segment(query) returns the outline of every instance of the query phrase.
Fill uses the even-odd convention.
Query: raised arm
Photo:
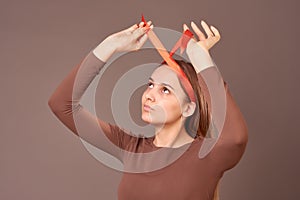
[[[48,105],[57,118],[75,134],[89,143],[111,154],[120,159],[120,151],[111,144],[111,142],[120,147],[123,148],[123,144],[127,142],[131,137],[116,126],[106,123],[92,114],[80,104],[80,100],[88,87],[97,75],[106,62],[114,52],[123,51],[130,51],[139,49],[147,39],[146,28],[142,28],[142,26],[134,25],[123,31],[114,34],[108,37],[84,58],[82,62],[71,71],[58,86],[48,101]],[[110,141],[108,141],[106,137],[108,137]]]
[[[206,33],[206,37],[196,25],[193,21],[191,25],[198,38],[199,39],[191,39],[187,46],[187,53],[195,69],[198,73],[199,83],[200,84],[205,97],[208,102],[212,119],[216,126],[215,130],[216,134],[212,136],[217,138],[214,145],[209,144],[207,149],[200,153],[211,157],[214,163],[214,167],[219,168],[224,171],[229,169],[236,165],[244,153],[248,138],[248,132],[246,124],[242,114],[232,95],[231,94],[227,84],[223,79],[217,67],[211,58],[208,50],[220,40],[220,32],[213,26],[209,27],[203,20],[201,24]],[[188,28],[185,24],[184,29]]]

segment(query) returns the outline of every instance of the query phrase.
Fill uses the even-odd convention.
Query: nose
[[[146,100],[155,101],[155,94],[153,93],[155,93],[154,89],[151,89],[145,92],[145,96]]]

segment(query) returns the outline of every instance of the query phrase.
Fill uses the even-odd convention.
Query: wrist
[[[208,50],[202,47],[198,44],[194,42],[189,42],[188,45],[187,50],[187,54],[190,60],[194,67],[196,72],[198,73],[210,67],[215,66],[215,64],[212,59],[210,55]]]
[[[110,37],[108,37],[102,41],[93,51],[94,55],[99,59],[104,62],[108,62],[106,61],[113,55],[116,50],[116,48],[113,42],[112,42]]]

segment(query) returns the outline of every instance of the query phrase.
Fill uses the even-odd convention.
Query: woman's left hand
[[[219,32],[215,27],[211,26],[210,27],[203,21],[201,21],[201,25],[205,32],[207,36],[202,32],[194,22],[191,22],[191,26],[193,30],[196,34],[198,38],[198,40],[195,38],[194,37],[191,41],[192,43],[196,43],[201,46],[201,47],[207,51],[211,48],[219,41],[221,37]],[[183,26],[184,31],[185,30],[189,29],[187,25],[185,23]],[[195,46],[193,45],[188,45],[187,49],[188,48],[192,46]]]
[[[214,27],[212,25],[209,29],[209,26],[203,21],[201,21],[201,24],[207,36],[200,30],[194,22],[191,22],[191,26],[193,30],[196,34],[198,38],[197,40],[195,37],[190,40],[187,45],[186,52],[197,73],[198,73],[207,68],[215,65],[211,57],[210,58],[209,49],[210,49],[219,41],[221,37],[218,30]],[[184,23],[183,28],[185,30],[189,29],[187,25],[185,24]]]

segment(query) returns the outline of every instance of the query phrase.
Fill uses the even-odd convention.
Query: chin
[[[141,117],[142,120],[146,123],[151,124],[151,120],[152,122],[150,115],[149,117],[149,113],[143,113]]]
[[[149,114],[150,113],[144,113],[141,118],[142,118],[142,120],[146,123],[155,127],[159,127],[164,126],[166,122],[164,120],[160,120],[156,119],[156,120],[152,118]]]

